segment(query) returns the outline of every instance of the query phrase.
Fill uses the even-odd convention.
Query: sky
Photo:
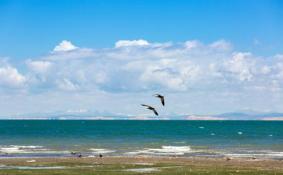
[[[11,116],[23,116],[60,112],[64,113],[114,114],[134,116],[148,116],[152,113],[140,107],[140,103],[147,103],[156,107],[161,115],[171,116],[179,114],[193,114],[208,115],[239,111],[283,112],[283,34],[283,2],[278,0],[185,0],[164,1],[158,0],[115,0],[49,0],[45,1],[35,0],[0,0],[0,118]],[[151,96],[155,93],[161,93],[166,95],[166,107],[161,107],[157,99]]]

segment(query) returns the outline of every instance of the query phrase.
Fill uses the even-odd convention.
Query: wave
[[[240,158],[252,158],[250,157],[257,158],[276,158],[283,159],[283,152],[278,151],[264,150],[258,151],[254,151],[250,150],[249,152],[248,150],[246,151],[238,152],[224,153],[225,156]]]
[[[125,154],[132,155],[183,155],[187,153],[191,153],[192,151],[191,147],[189,146],[163,146],[160,148],[146,148],[142,150],[139,150],[125,153]]]
[[[10,147],[15,147],[25,149],[32,149],[43,148],[43,146],[33,145],[27,145],[29,146],[23,145],[10,145]]]
[[[128,152],[123,154],[135,156],[136,155],[143,155],[164,156],[182,156],[203,157],[226,157],[245,158],[258,158],[279,159],[283,159],[283,152],[277,151],[279,152],[268,150],[244,150],[230,151],[224,150],[202,149],[193,149],[189,146],[163,146],[160,148],[146,148],[139,150]]]
[[[37,146],[31,145],[27,146],[23,145],[10,145],[8,146],[0,146],[0,153],[9,154],[37,154],[35,153],[42,154],[65,154],[70,152],[68,151],[60,151],[47,149],[42,146]]]
[[[104,149],[92,148],[90,149],[89,149],[92,153],[97,154],[105,154],[117,152],[114,150]]]
[[[210,149],[200,148],[188,146],[162,146],[158,148],[142,148],[137,150],[135,149],[126,150],[130,152],[125,152],[125,150],[121,149],[116,150],[104,148],[85,148],[77,150],[79,152],[84,156],[94,157],[100,154],[112,155],[116,156],[117,155],[136,156],[140,155],[157,156],[169,156],[192,157],[232,157],[239,158],[257,158],[278,159],[283,160],[283,153],[281,150],[276,151],[272,150],[240,149],[237,148],[233,149]],[[0,145],[0,157],[15,157],[19,156],[42,157],[49,156],[53,157],[62,156],[64,157],[73,156],[71,153],[72,150],[62,149],[64,150],[56,150],[42,146],[38,145]]]
[[[36,166],[38,167],[34,166],[12,166],[0,165],[0,170],[8,170],[12,169],[25,170],[41,170],[56,169],[66,169],[66,167],[64,166]]]
[[[8,146],[0,146],[0,152],[5,153],[11,154],[12,153],[23,153],[27,152],[42,151],[46,151],[46,149],[45,149],[41,146],[32,146],[34,145],[29,146],[15,145],[10,145]]]

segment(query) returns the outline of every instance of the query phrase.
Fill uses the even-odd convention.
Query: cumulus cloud
[[[141,40],[120,40],[115,43],[115,47],[118,48],[125,47],[138,46],[136,47],[141,46],[149,46],[150,44],[148,41],[140,39]]]
[[[70,42],[71,41],[63,40],[59,45],[55,46],[56,47],[52,50],[55,52],[62,52],[71,51],[76,49],[79,47],[77,47]]]
[[[120,40],[116,42],[114,48],[95,49],[85,48],[80,48],[73,45],[68,41],[63,41],[57,46],[52,53],[37,59],[28,60],[27,63],[30,73],[31,79],[40,81],[49,84],[50,87],[68,91],[97,89],[110,92],[131,92],[157,90],[163,90],[175,92],[185,92],[191,89],[201,89],[207,91],[214,89],[226,89],[230,86],[249,89],[266,89],[263,84],[269,78],[270,84],[274,84],[275,89],[280,90],[282,85],[275,82],[283,77],[283,59],[278,55],[272,57],[273,62],[266,63],[266,59],[255,56],[250,53],[236,51],[232,49],[232,44],[224,40],[219,40],[209,44],[205,44],[196,40],[186,41],[182,43],[170,43],[172,42],[158,43],[151,42],[141,39],[137,40]],[[38,83],[33,85],[40,87]],[[33,74],[41,74],[36,76]]]
[[[69,41],[65,40],[64,40],[56,46],[55,47],[51,52],[51,53],[47,55],[40,58],[40,60],[28,60],[30,64],[38,64],[35,66],[39,66],[40,63],[41,65],[42,66],[48,66],[49,63],[46,61],[58,61],[74,59],[78,59],[87,58],[91,57],[98,56],[93,50],[94,49],[86,48],[80,48],[74,45]],[[34,65],[30,65],[33,66],[34,68]]]
[[[216,41],[211,44],[210,45],[211,48],[213,48],[221,50],[228,50],[232,49],[232,44],[230,42],[223,40],[220,40]]]
[[[178,96],[176,104],[171,104],[176,111],[183,112],[187,110],[200,112],[203,111],[221,111],[225,106],[229,112],[235,109],[239,109],[249,102],[250,108],[264,108],[281,109],[280,105],[267,105],[260,101],[270,101],[271,104],[279,103],[283,94],[282,89],[283,85],[282,81],[283,77],[283,56],[279,54],[274,56],[265,57],[256,55],[252,53],[238,51],[233,48],[232,44],[224,40],[221,40],[210,43],[206,43],[196,40],[174,43],[170,42],[160,43],[140,39],[138,40],[118,40],[112,48],[82,48],[75,46],[69,41],[63,41],[48,54],[37,58],[29,59],[25,61],[26,65],[24,74],[19,73],[16,67],[12,67],[9,63],[0,67],[0,84],[12,87],[19,87],[26,88],[29,93],[40,93],[45,92],[81,94],[84,93],[85,97],[91,96],[95,91],[95,95],[107,93],[113,96],[117,94],[127,94],[125,99],[130,99],[131,94],[142,93],[162,92]],[[136,110],[133,106],[123,105],[126,111]],[[124,104],[128,104],[130,101],[125,100]],[[257,99],[255,104],[254,99]]]
[[[178,60],[174,59],[163,59],[158,62],[154,64],[150,65],[147,66],[141,75],[141,81],[150,85],[159,85],[166,88],[179,91],[182,91],[187,89],[189,83],[195,79],[201,73],[199,67],[188,60],[179,62]]]
[[[201,43],[200,42],[196,40],[191,40],[193,41],[186,41],[184,44],[187,49],[191,49],[196,48],[201,46]]]
[[[241,81],[248,81],[252,79],[253,77],[253,69],[256,69],[255,64],[255,60],[251,58],[250,59],[251,55],[250,53],[242,53],[241,52],[233,54],[232,58],[228,60],[224,63],[227,71],[232,74],[236,77]]]
[[[8,65],[7,66],[1,67],[0,68],[0,85],[4,86],[5,87],[18,88],[23,86],[26,81],[26,80],[25,76],[19,73],[17,69]]]
[[[73,91],[78,89],[78,86],[69,80],[65,78],[61,80],[57,80],[56,83],[59,89],[69,91]]]
[[[33,61],[29,60],[28,59],[27,64],[30,70],[36,72],[34,73],[39,73],[43,74],[45,73],[51,68],[52,64],[51,62],[47,61]]]
[[[93,50],[92,49],[80,48],[81,49],[72,50],[68,52],[54,52],[51,54],[43,57],[40,59],[47,61],[66,61],[72,59],[84,59],[95,56],[95,54]]]

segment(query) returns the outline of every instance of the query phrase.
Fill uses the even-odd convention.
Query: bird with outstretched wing
[[[160,99],[162,105],[165,106],[165,100],[164,96],[159,94],[155,94],[154,96]]]
[[[152,110],[157,117],[158,115],[158,113],[154,107],[144,104],[141,104],[141,106],[143,106],[150,110]]]

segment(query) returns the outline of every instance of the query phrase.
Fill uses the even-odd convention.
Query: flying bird
[[[159,94],[155,94],[154,96],[160,99],[161,102],[164,107],[165,105],[165,101],[164,96],[163,96]]]
[[[158,116],[158,112],[156,111],[154,107],[148,105],[142,104],[140,105],[143,106],[150,110],[151,110],[155,113],[154,114]]]

